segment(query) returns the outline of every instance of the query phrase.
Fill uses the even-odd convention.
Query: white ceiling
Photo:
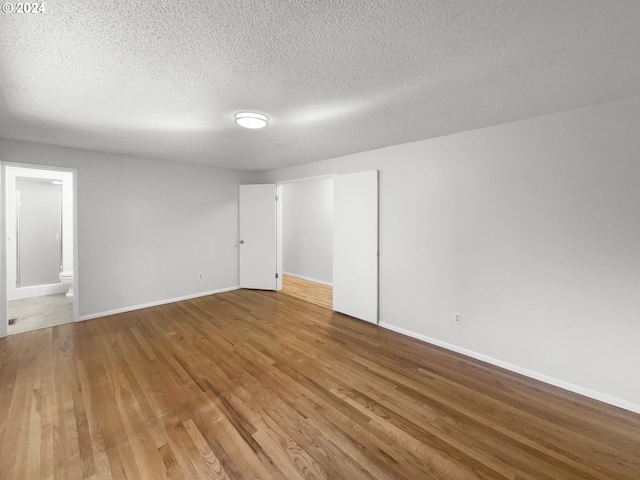
[[[43,0],[45,13],[0,15],[0,137],[163,159],[243,169],[261,170],[315,161],[351,153],[488,126],[640,94],[640,1],[608,0],[386,0],[165,0],[143,1]],[[233,123],[233,113],[248,109],[268,114],[271,126],[261,131],[244,130]]]

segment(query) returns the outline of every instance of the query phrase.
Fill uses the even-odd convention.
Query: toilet
[[[68,287],[66,295],[68,297],[73,297],[74,293],[73,288],[74,290],[73,271],[63,271],[59,275],[60,282],[64,285]]]

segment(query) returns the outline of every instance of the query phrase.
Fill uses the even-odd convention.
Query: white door
[[[378,172],[375,170],[335,176],[334,181],[334,230],[333,253],[333,310],[373,323],[378,323]]]
[[[239,282],[241,288],[272,290],[277,290],[276,225],[276,185],[268,184],[258,185],[240,185],[239,192]]]

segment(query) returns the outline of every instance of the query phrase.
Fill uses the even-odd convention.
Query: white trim
[[[460,347],[383,322],[378,325],[384,328],[452,351],[508,370],[543,382],[614,406],[640,414],[640,405],[628,401],[617,397],[592,390],[531,370]]]
[[[0,268],[0,274],[2,278],[1,287],[5,295],[9,293],[6,282],[7,276],[7,268],[6,253],[7,247],[6,236],[6,205],[7,185],[8,179],[7,170],[29,169],[29,170],[67,173],[71,173],[73,213],[73,261],[74,283],[73,310],[73,321],[79,321],[79,293],[80,287],[79,283],[78,234],[78,169],[76,168],[34,163],[12,162],[0,161],[0,176],[2,183],[0,190],[0,203],[2,207],[0,217],[1,226],[0,245],[2,260]],[[0,307],[0,338],[6,337],[8,330],[8,323],[7,306],[8,298],[5,296],[2,302],[4,305]]]
[[[6,249],[6,241],[7,237],[6,232],[6,189],[7,183],[5,162],[0,159],[0,338],[6,337],[8,333],[8,319],[7,282]]]
[[[324,179],[333,178],[339,174],[336,173],[331,173],[333,174],[328,174],[306,177],[280,181],[276,182],[276,185],[280,185],[299,182]]]
[[[292,273],[288,272],[283,272],[283,275],[287,275],[298,278],[304,280],[329,286],[333,286],[333,283],[305,276]]]
[[[60,283],[55,283],[53,284],[49,284],[15,288],[10,297],[8,295],[8,301],[37,297],[59,294],[67,292],[67,286]]]
[[[277,198],[276,205],[276,273],[279,273],[283,271],[283,221],[282,223],[283,215],[283,200],[282,202],[283,194],[283,186],[276,184],[276,194]],[[283,275],[277,275],[276,286],[276,291],[281,291],[282,289]]]
[[[79,317],[79,321],[88,320],[121,313],[167,304],[191,299],[239,289],[239,286],[233,286],[206,292],[203,292],[195,294],[152,302],[108,311],[99,313],[86,315]]]

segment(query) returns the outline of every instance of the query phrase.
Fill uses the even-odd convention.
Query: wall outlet
[[[456,324],[461,324],[461,313],[458,312],[454,312],[453,317],[453,322]]]
[[[198,279],[203,279],[204,275],[203,273],[198,273]]]

